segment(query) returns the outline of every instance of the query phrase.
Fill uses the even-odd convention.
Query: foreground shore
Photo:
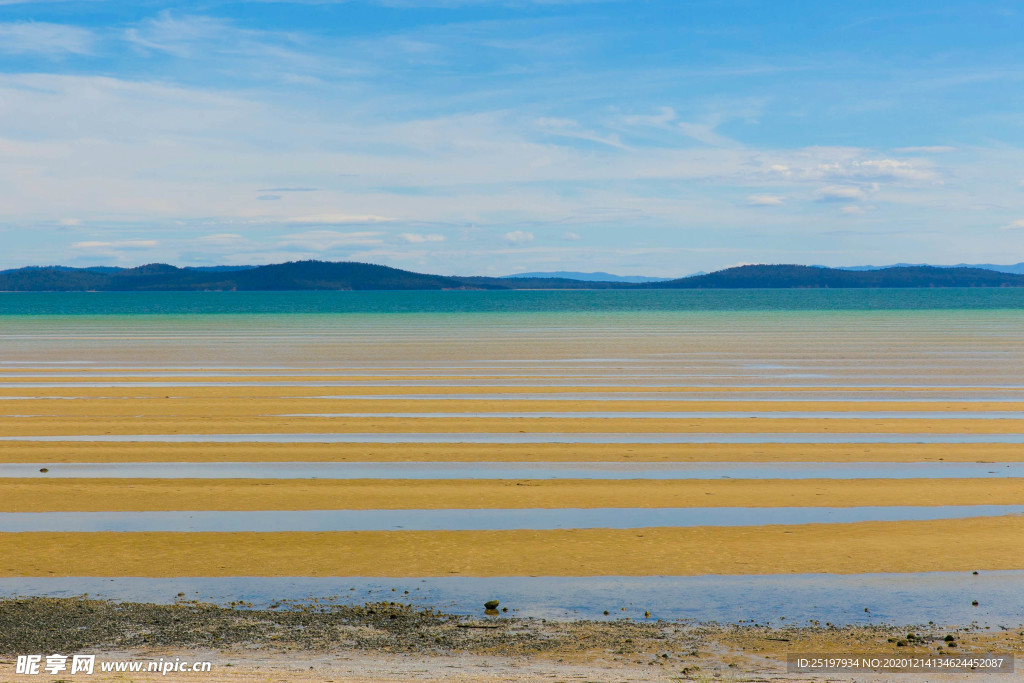
[[[945,655],[1024,652],[1024,631],[1007,626],[996,629],[926,625],[911,628],[882,626],[839,627],[825,624],[800,627],[760,624],[717,625],[654,620],[564,621],[512,618],[498,614],[466,617],[390,602],[348,606],[307,603],[260,610],[184,602],[173,605],[117,603],[79,598],[27,598],[0,601],[0,680],[54,680],[60,677],[14,675],[14,659],[19,654],[81,653],[97,655],[97,660],[206,661],[214,664],[210,673],[95,674],[87,680],[277,681],[452,680],[482,681],[531,680],[667,681],[672,680],[824,680],[820,677],[786,673],[787,654],[927,656]],[[894,674],[830,674],[826,680],[895,680]],[[992,674],[992,680],[1016,680],[1017,675]],[[976,672],[971,681],[987,680],[988,676]],[[945,680],[930,673],[927,680]]]

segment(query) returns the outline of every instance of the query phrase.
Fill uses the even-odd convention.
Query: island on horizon
[[[558,277],[506,276],[448,276],[420,273],[367,263],[308,260],[257,266],[178,267],[166,264],[150,264],[132,268],[100,267],[33,266],[0,271],[0,291],[14,292],[71,291],[261,291],[330,290],[458,290],[621,289],[910,288],[959,287],[1024,287],[1024,275],[974,267],[896,266],[871,270],[859,270],[787,264],[738,266],[710,273],[648,282],[586,280]]]

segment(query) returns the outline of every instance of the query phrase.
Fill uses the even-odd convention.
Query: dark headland
[[[60,266],[30,267],[0,271],[0,291],[283,291],[306,290],[514,290],[537,289],[693,289],[784,288],[911,288],[934,287],[1024,287],[1024,275],[971,267],[900,266],[862,271],[799,265],[749,265],[730,268],[711,273],[655,282],[587,281],[566,278],[526,277],[445,276],[419,273],[378,265],[354,262],[330,262],[309,260],[250,267],[181,268],[164,264],[151,264],[133,268],[97,267],[75,268]]]

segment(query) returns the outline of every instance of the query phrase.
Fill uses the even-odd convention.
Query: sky
[[[1017,263],[1024,257],[1024,3],[999,1],[511,0],[285,0],[272,2],[65,0],[0,0],[0,268],[34,265],[259,264],[305,259],[355,260],[432,273],[498,275],[526,271],[579,270],[672,277],[748,263],[796,263],[834,266],[895,263]]]

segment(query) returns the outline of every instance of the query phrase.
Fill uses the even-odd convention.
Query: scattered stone
[[[490,610],[496,610],[500,603],[499,600],[493,599],[484,603],[485,609]]]

